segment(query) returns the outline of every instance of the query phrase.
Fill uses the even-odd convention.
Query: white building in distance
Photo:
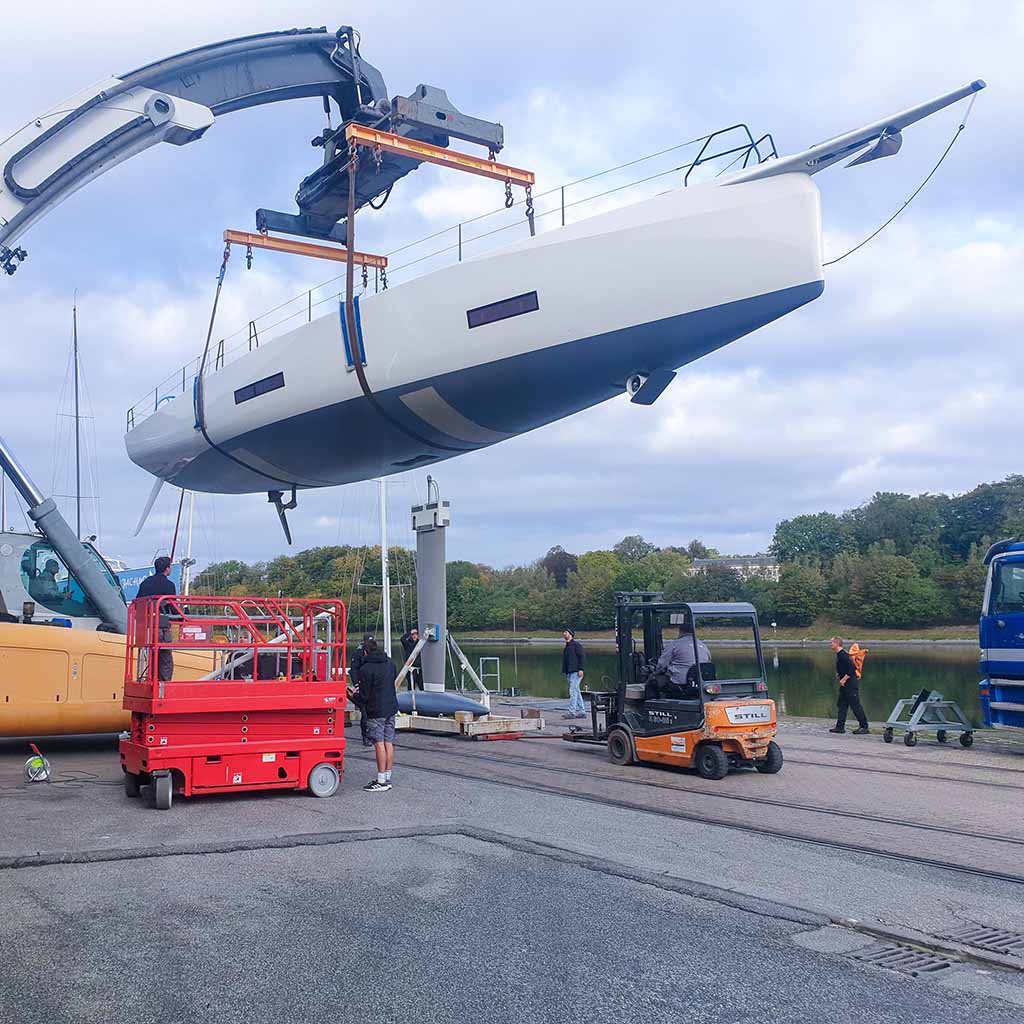
[[[766,555],[756,555],[752,556],[726,557],[717,557],[698,559],[692,561],[691,575],[703,569],[714,568],[724,568],[734,571],[742,578],[761,577],[775,581],[779,579],[780,569],[778,561],[775,557]]]

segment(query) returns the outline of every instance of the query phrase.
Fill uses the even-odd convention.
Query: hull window
[[[284,387],[285,383],[283,371],[238,389],[234,393],[235,404],[240,404],[270,392]]]
[[[538,295],[536,291],[527,293],[479,307],[467,311],[468,325],[470,329],[539,310]]]

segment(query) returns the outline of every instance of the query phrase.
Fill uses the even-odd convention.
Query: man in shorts
[[[385,792],[391,789],[394,754],[395,717],[398,711],[398,704],[395,685],[397,670],[394,664],[384,651],[379,649],[375,640],[371,637],[363,643],[365,655],[359,668],[358,677],[359,694],[366,726],[366,736],[374,746],[377,771],[376,778],[362,788],[368,792]]]

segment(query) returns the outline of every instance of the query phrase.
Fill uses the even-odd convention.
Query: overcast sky
[[[1020,326],[1024,312],[1020,111],[1023,105],[1024,2],[694,4],[554,2],[541,9],[451,1],[432,7],[395,0],[368,10],[359,22],[363,56],[383,72],[390,94],[409,93],[420,81],[440,86],[466,112],[504,122],[508,162],[538,168],[538,191],[742,120],[789,153],[982,77],[989,82],[953,152],[922,194],[878,240],[826,272],[826,293],[811,305],[684,369],[656,406],[636,407],[623,397],[550,427],[441,465],[434,470],[454,508],[451,555],[501,565],[534,560],[556,543],[579,553],[636,532],[659,544],[685,543],[696,536],[730,554],[763,550],[781,517],[858,505],[877,490],[957,492],[1020,470],[1018,430]],[[130,536],[152,482],[127,460],[122,440],[125,408],[202,349],[225,226],[250,229],[256,206],[291,210],[295,185],[319,163],[309,141],[323,126],[319,102],[311,99],[222,117],[200,142],[181,148],[159,145],[87,186],[20,240],[32,255],[15,277],[0,279],[0,430],[44,489],[68,490],[66,455],[54,451],[76,288],[84,368],[94,409],[103,550],[137,565],[169,545],[178,498],[167,488],[142,537]],[[251,0],[244,8],[182,0],[169,10],[104,0],[57,2],[4,10],[0,138],[92,81],[219,39],[294,26],[336,26],[344,13],[336,3]],[[821,174],[826,259],[841,253],[875,229],[922,182],[965,112],[960,105],[908,130],[898,158]],[[367,249],[386,251],[501,203],[486,185],[423,169],[399,183],[386,211],[366,229]],[[265,496],[199,498],[195,552],[199,560],[268,559],[287,550]],[[249,274],[233,260],[219,319],[222,334],[332,275],[320,265],[268,257]],[[302,493],[292,520],[296,546],[369,541],[376,531],[373,484]],[[392,480],[392,541],[411,541],[404,510],[423,489],[424,473]]]

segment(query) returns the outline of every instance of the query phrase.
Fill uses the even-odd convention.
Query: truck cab
[[[94,630],[103,622],[99,612],[65,562],[48,539],[39,534],[7,532],[0,535],[0,616],[6,616],[5,621],[25,621],[26,603],[33,606],[31,620],[33,624],[49,624]],[[89,542],[83,542],[83,546],[113,588],[123,595],[117,578],[98,551]]]
[[[984,721],[988,727],[1024,729],[1024,541],[1004,540],[992,545],[985,557],[988,568],[982,611],[979,624],[980,668],[982,676],[979,692]]]

